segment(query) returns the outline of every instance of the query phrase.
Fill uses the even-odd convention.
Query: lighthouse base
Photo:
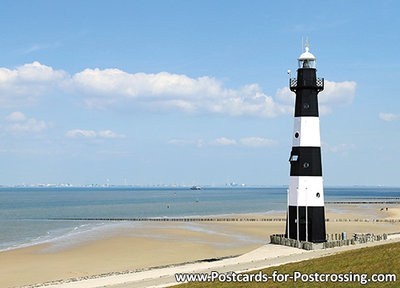
[[[289,206],[288,213],[286,220],[286,228],[285,237],[292,239],[297,239],[301,241],[306,241],[316,243],[326,242],[325,214],[324,210],[324,206],[319,207],[307,206],[309,207],[301,206]],[[305,220],[307,216],[308,221]]]

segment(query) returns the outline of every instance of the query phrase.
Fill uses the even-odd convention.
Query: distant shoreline
[[[52,188],[75,189],[83,188],[92,189],[120,189],[124,188],[129,189],[135,188],[140,189],[190,189],[194,185],[171,185],[167,184],[163,185],[114,185],[94,184],[96,185],[88,184],[77,185],[49,184],[37,184],[21,185],[17,184],[15,185],[0,185],[0,190],[3,189],[15,188],[20,189],[33,189],[37,188],[42,189]],[[196,185],[204,189],[235,189],[256,188],[287,189],[289,185],[252,185],[252,184],[229,186],[230,185],[212,185],[206,184],[204,185]],[[351,186],[343,185],[345,186],[337,185],[328,185],[323,187],[326,189],[400,189],[400,186],[383,186],[355,185]]]

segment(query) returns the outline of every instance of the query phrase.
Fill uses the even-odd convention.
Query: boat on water
[[[201,190],[201,187],[199,186],[193,186],[189,189],[194,190]]]

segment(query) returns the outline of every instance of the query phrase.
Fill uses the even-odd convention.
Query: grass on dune
[[[388,244],[348,251],[333,255],[304,261],[296,263],[292,263],[276,267],[273,267],[261,270],[264,273],[271,275],[275,269],[280,274],[288,273],[292,276],[294,271],[299,271],[303,273],[340,273],[347,274],[351,271],[352,273],[367,274],[370,278],[372,274],[385,273],[395,273],[398,279],[400,275],[400,242]],[[213,288],[217,287],[225,288],[232,287],[236,288],[243,287],[259,288],[272,287],[366,287],[400,287],[400,281],[379,283],[367,282],[364,286],[357,282],[349,283],[329,282],[319,283],[315,282],[314,283],[297,281],[296,283],[290,280],[288,282],[280,283],[269,281],[262,283],[251,282],[243,283],[236,283],[206,282],[193,282],[180,285],[174,287],[185,288]],[[260,270],[249,272],[257,274]]]

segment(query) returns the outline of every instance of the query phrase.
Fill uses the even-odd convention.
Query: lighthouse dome
[[[300,55],[301,56],[297,59],[299,63],[299,67],[306,68],[315,68],[315,62],[316,58],[313,54],[309,52],[309,47],[306,46],[305,49],[306,51]]]
[[[317,59],[315,57],[312,53],[309,52],[309,47],[307,47],[305,48],[306,52],[302,53],[298,59],[299,61],[310,60],[312,61]]]

